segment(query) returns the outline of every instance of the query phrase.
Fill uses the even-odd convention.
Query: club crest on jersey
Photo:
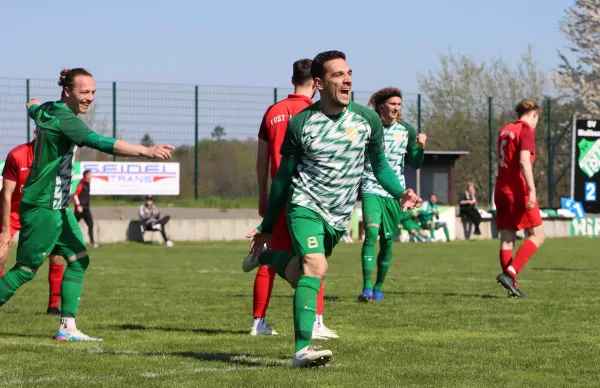
[[[404,132],[400,132],[400,133],[395,134],[395,141],[397,142],[401,142],[403,141],[405,137],[405,133]]]
[[[352,142],[356,140],[358,137],[359,136],[359,132],[357,128],[353,127],[346,129],[346,137],[352,141]]]

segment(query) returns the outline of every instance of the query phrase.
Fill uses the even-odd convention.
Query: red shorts
[[[291,239],[287,225],[286,214],[285,206],[278,218],[274,227],[273,235],[271,244],[271,248],[275,250],[283,251],[292,253],[293,249]]]
[[[20,229],[21,228],[14,228],[12,224],[10,226],[10,238],[11,242],[14,236]],[[0,224],[0,232],[2,232],[2,227]]]
[[[494,197],[497,212],[496,221],[498,230],[516,230],[518,231],[535,227],[542,225],[542,219],[540,215],[540,210],[537,202],[532,210],[527,210],[526,206],[529,201],[529,195],[512,195],[501,192],[496,192]]]
[[[17,212],[11,212],[10,215],[10,237],[11,241],[16,233],[20,230],[20,220],[19,216]],[[0,233],[2,230],[2,226],[0,223]]]

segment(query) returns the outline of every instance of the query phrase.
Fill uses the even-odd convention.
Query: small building
[[[425,151],[424,159],[420,169],[416,170],[411,167],[409,163],[405,163],[405,169],[406,187],[413,188],[419,196],[426,200],[430,193],[436,193],[440,203],[450,205],[457,205],[457,201],[455,197],[454,167],[457,160],[469,154],[467,151]]]

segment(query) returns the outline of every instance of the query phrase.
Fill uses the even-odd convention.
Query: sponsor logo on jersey
[[[346,129],[346,137],[352,141],[353,142],[358,138],[359,134],[358,129],[354,127],[352,127]]]

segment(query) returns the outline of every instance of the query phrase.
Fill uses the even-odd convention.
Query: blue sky
[[[511,65],[516,64],[530,43],[541,69],[550,71],[557,66],[557,49],[563,49],[567,42],[559,30],[558,21],[574,0],[493,0],[363,1],[327,1],[305,0],[300,2],[278,1],[207,1],[173,0],[167,1],[109,0],[84,2],[67,0],[55,1],[4,1],[0,13],[0,77],[56,79],[61,67],[87,67],[98,80],[113,81],[183,83],[213,85],[288,86],[292,61],[302,57],[312,57],[322,50],[337,49],[344,51],[354,71],[354,90],[371,90],[392,84],[403,88],[405,92],[418,92],[417,74],[438,67],[438,53],[450,50],[482,61],[501,56]]]

